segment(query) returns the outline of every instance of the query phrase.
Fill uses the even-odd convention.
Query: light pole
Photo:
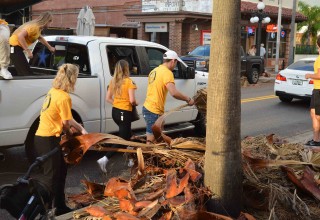
[[[260,56],[260,52],[261,38],[261,24],[264,23],[268,23],[271,21],[270,17],[267,16],[263,11],[265,7],[265,5],[263,2],[259,2],[257,5],[257,7],[258,11],[252,14],[252,16],[250,20],[251,23],[258,23],[258,31],[256,43],[257,53],[257,54],[255,55]]]

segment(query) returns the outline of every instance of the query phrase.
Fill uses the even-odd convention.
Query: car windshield
[[[316,61],[310,60],[302,60],[298,61],[294,63],[287,67],[289,68],[286,69],[299,70],[305,71],[309,71],[313,72],[314,70],[314,62]]]
[[[210,45],[202,45],[204,46],[199,46],[191,52],[190,53],[189,55],[200,56],[210,56]]]

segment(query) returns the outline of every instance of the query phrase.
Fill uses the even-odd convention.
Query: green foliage
[[[320,7],[316,6],[312,6],[312,7],[306,3],[302,2],[299,2],[298,7],[299,5],[299,12],[306,16],[307,16],[307,21],[302,22],[298,24],[298,29],[303,28],[301,27],[306,26],[308,27],[307,32],[303,33],[301,41],[304,45],[307,41],[308,46],[312,44],[315,45],[317,36],[317,33],[320,29]]]
[[[318,50],[316,46],[314,45],[303,45],[299,44],[299,46],[297,43],[295,53],[298,54],[318,54]]]

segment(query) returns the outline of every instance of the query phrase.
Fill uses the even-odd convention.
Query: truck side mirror
[[[195,77],[195,69],[192,67],[187,67],[186,71],[185,72],[185,79],[194,79]]]

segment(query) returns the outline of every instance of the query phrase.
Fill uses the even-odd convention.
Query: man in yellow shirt
[[[163,63],[151,71],[148,77],[148,85],[146,99],[143,106],[142,110],[143,116],[146,122],[146,129],[147,143],[152,143],[155,139],[151,128],[157,119],[164,113],[164,109],[166,98],[168,91],[172,97],[179,100],[186,101],[190,106],[194,105],[194,100],[178,91],[175,85],[173,71],[178,61],[182,62],[175,51],[170,50],[163,54]]]

